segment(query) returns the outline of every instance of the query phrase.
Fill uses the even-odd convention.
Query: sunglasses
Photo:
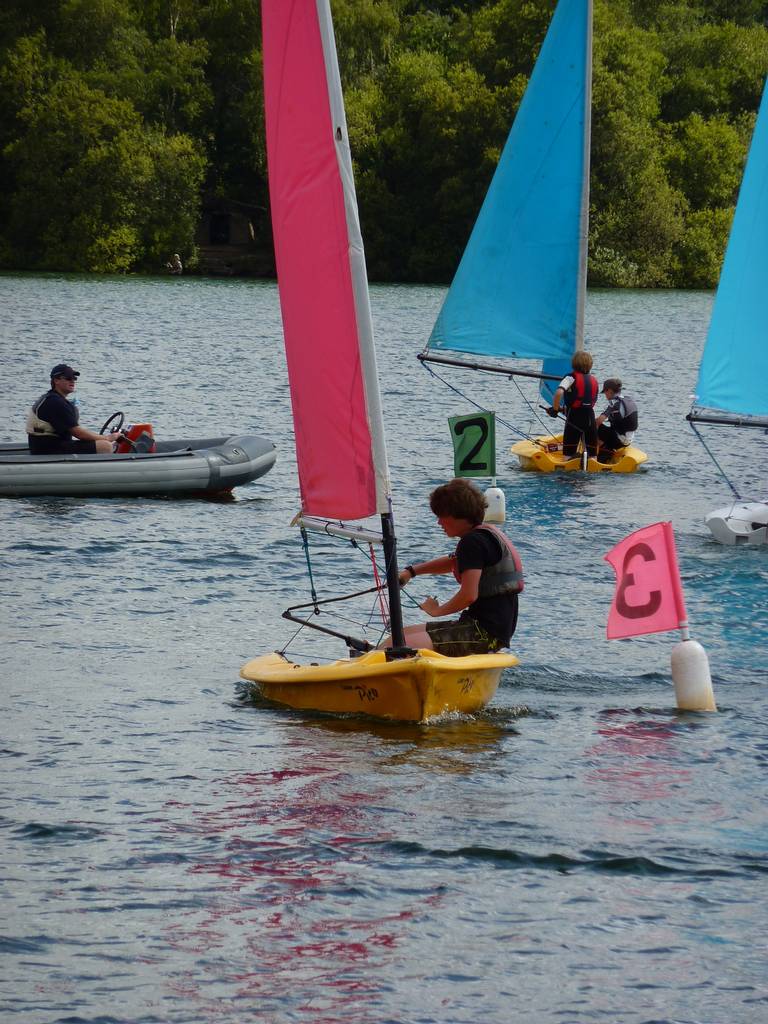
[[[55,379],[61,379],[66,380],[72,382],[76,382],[76,377],[72,375],[64,374],[59,374]]]

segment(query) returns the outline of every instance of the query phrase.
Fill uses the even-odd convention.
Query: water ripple
[[[507,495],[508,526],[522,553],[527,578],[514,650],[519,659],[484,712],[414,725],[286,711],[254,698],[237,673],[244,660],[287,643],[295,631],[279,614],[289,605],[354,589],[369,568],[363,553],[323,538],[310,540],[311,577],[292,519],[299,505],[277,291],[271,282],[0,274],[1,334],[15,383],[0,393],[0,423],[10,441],[23,429],[24,408],[44,387],[49,366],[76,360],[83,422],[95,426],[117,407],[166,436],[217,435],[225,425],[274,437],[280,453],[274,469],[225,506],[195,501],[40,499],[0,501],[3,728],[0,798],[4,938],[0,1004],[9,1023],[286,1024],[595,1024],[756,1024],[765,1008],[766,835],[764,797],[768,565],[762,551],[727,550],[710,541],[701,520],[723,491],[683,423],[712,300],[706,293],[589,293],[586,323],[600,377],[619,374],[641,401],[641,445],[652,454],[648,472],[627,478],[541,477],[519,471],[505,451],[512,438],[498,425],[498,478]],[[428,493],[453,472],[447,421],[465,402],[433,381],[415,361],[444,297],[444,288],[372,288],[400,559],[422,561],[450,548],[427,508]],[[612,642],[604,634],[615,581],[602,556],[631,530],[662,519],[674,522],[690,626],[709,654],[719,714],[678,712],[669,669],[674,633]],[[763,485],[764,440],[721,431],[712,442],[744,487]],[[459,372],[456,385],[511,421],[528,424],[524,402],[507,380],[483,381]],[[338,645],[302,632],[293,647],[319,662],[339,656]],[[417,580],[405,615],[429,592],[450,593],[450,582]]]

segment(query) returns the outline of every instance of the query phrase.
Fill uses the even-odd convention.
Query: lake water
[[[499,483],[507,494],[508,528],[523,556],[528,580],[513,648],[520,658],[484,714],[420,727],[332,718],[265,707],[246,698],[237,676],[244,660],[286,644],[294,631],[279,612],[310,597],[304,554],[290,521],[298,506],[290,415],[276,287],[265,282],[2,275],[0,440],[20,439],[27,405],[46,388],[49,368],[62,359],[78,367],[82,422],[96,428],[116,409],[165,436],[205,436],[229,430],[264,433],[278,444],[277,466],[230,502],[50,499],[0,500],[2,677],[2,1019],[19,1024],[257,1022],[325,1024],[651,1024],[750,1024],[768,1019],[765,663],[768,650],[768,551],[724,548],[710,540],[702,516],[730,499],[727,487],[685,421],[712,300],[710,293],[600,292],[588,296],[587,337],[598,377],[620,375],[642,409],[638,445],[651,454],[647,472],[629,476],[541,476],[519,472],[506,450],[517,437],[498,424]],[[402,562],[421,560],[448,550],[427,506],[429,490],[453,474],[447,416],[473,410],[469,402],[430,377],[416,360],[441,302],[442,289],[375,286],[372,292]],[[674,525],[692,633],[709,652],[718,714],[678,714],[669,675],[674,633],[609,643],[604,634],[614,575],[602,556],[631,530],[668,518]],[[766,437],[735,429],[701,428],[744,496],[765,498]],[[524,431],[534,426],[513,382],[444,371],[452,383]],[[326,594],[359,586],[362,557],[327,542],[312,559]],[[343,654],[334,642],[301,635],[294,653]],[[442,584],[418,582],[421,598]]]

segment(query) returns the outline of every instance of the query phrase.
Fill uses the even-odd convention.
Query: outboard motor
[[[115,449],[116,453],[150,453],[155,451],[156,445],[153,435],[152,425],[147,423],[129,425],[123,432],[125,439],[118,442]]]

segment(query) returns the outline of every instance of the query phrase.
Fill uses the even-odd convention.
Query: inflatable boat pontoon
[[[276,456],[274,443],[254,434],[214,438],[156,441],[154,451],[113,454],[83,454],[32,455],[25,443],[0,443],[0,496],[12,497],[35,496],[164,496],[195,495],[207,497],[226,496],[232,489],[262,476],[273,466]]]

